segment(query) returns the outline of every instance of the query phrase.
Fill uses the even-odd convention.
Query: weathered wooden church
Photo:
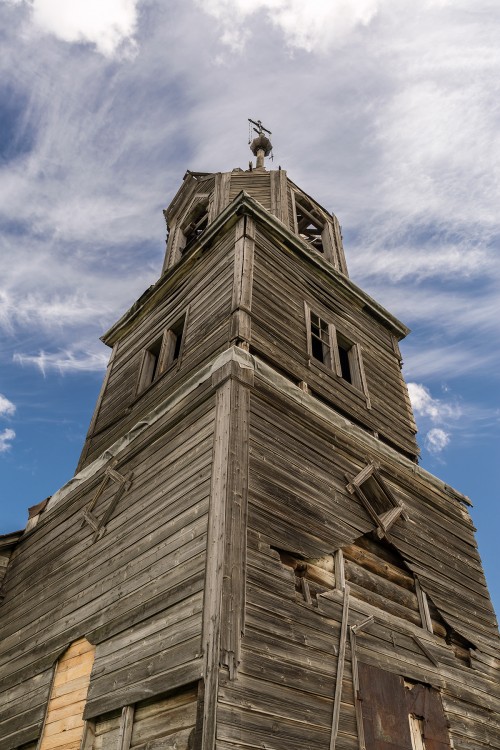
[[[468,499],[417,465],[416,431],[397,345],[409,329],[349,279],[338,220],[290,180],[284,170],[264,167],[271,144],[261,126],[251,146],[257,160],[249,169],[213,174],[188,171],[165,216],[169,229],[165,264],[160,278],[103,337],[112,354],[75,477],[48,500],[31,509],[27,529],[0,538],[0,750],[264,750],[478,750],[500,748],[499,636],[467,508]]]

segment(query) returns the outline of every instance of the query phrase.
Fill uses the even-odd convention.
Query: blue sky
[[[413,6],[400,0],[354,0],[346,2],[287,0],[0,0],[0,246],[3,263],[0,279],[0,534],[24,527],[28,508],[52,493],[73,475],[109,354],[98,338],[158,276],[164,251],[165,227],[161,209],[170,202],[186,170],[221,171],[248,164],[247,117],[260,118],[273,132],[275,166],[286,168],[290,177],[341,219],[351,277],[413,329],[402,349],[418,426],[423,466],[472,498],[480,548],[496,610],[500,611],[500,582],[497,571],[500,410],[499,398],[500,172],[500,6],[489,0],[425,0]]]

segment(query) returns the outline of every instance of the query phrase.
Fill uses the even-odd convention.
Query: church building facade
[[[448,750],[500,749],[499,635],[474,536],[467,498],[418,466],[417,432],[402,371],[398,343],[409,329],[349,279],[338,220],[290,180],[285,170],[267,170],[263,163],[271,145],[261,128],[252,145],[257,165],[224,173],[188,172],[165,215],[169,230],[165,263],[160,277],[103,337],[112,353],[75,476],[49,499],[31,509],[27,529],[0,538],[0,750]]]

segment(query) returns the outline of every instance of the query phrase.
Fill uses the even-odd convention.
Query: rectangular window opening
[[[145,350],[139,385],[139,392],[143,390],[156,380],[176,362],[178,361],[181,355],[186,317],[184,314],[150,346]]]
[[[348,348],[340,343],[338,345],[339,357],[341,373],[341,377],[348,382],[352,384],[352,378],[350,360],[349,354],[350,350],[350,347]]]
[[[169,332],[175,337],[175,341],[173,342],[173,346],[172,359],[169,365],[178,360],[181,351],[183,339],[183,335],[185,322],[185,315],[175,323],[171,328]]]
[[[191,214],[183,228],[183,232],[185,240],[182,250],[184,254],[190,246],[196,241],[208,225],[208,201],[196,205],[197,206]]]

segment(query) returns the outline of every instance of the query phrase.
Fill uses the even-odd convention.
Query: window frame
[[[183,354],[188,320],[189,307],[183,312],[174,318],[161,334],[154,339],[143,351],[137,386],[137,395],[141,395],[168,372],[180,366]],[[177,346],[180,336],[180,341],[177,352]],[[175,330],[180,327],[180,331]]]
[[[371,406],[363,362],[362,349],[360,344],[352,341],[348,336],[338,329],[328,316],[318,312],[319,306],[312,308],[306,301],[304,304],[306,324],[307,350],[310,365],[318,366],[330,373],[334,373],[343,383],[354,389],[356,393],[361,394],[365,397],[367,408],[371,408]],[[313,351],[313,334],[312,329],[313,325],[312,316],[316,316],[319,321],[319,328],[322,322],[328,326],[328,338],[330,351],[327,363],[315,357]],[[343,372],[340,351],[341,349],[346,352],[348,360],[350,373],[350,379],[346,379]]]
[[[351,494],[356,495],[375,524],[378,537],[382,539],[401,515],[407,521],[408,516],[401,501],[395,496],[380,474],[380,466],[371,460],[357,475],[346,484],[346,490]],[[372,483],[377,492],[378,497],[373,500]],[[382,502],[386,508],[379,507]]]

